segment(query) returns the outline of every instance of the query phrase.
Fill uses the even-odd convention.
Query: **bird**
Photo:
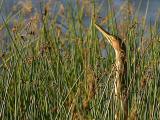
[[[123,114],[123,118],[126,119],[127,119],[128,115],[128,99],[127,86],[126,82],[127,83],[126,79],[127,77],[127,69],[126,52],[126,46],[124,42],[120,37],[113,35],[104,29],[99,25],[96,23],[94,24],[96,28],[100,31],[110,44],[113,48],[115,52],[115,57],[116,73],[114,87],[115,85],[115,93],[117,100],[118,103],[121,103]]]

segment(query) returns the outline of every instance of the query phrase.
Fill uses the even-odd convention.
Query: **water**
[[[140,12],[139,10],[140,15],[144,15],[146,11],[147,6],[147,2],[149,1],[148,12],[148,19],[150,18],[154,19],[158,10],[160,5],[160,0],[129,0],[132,5],[136,8],[138,8],[138,6],[140,3],[141,1]],[[3,13],[1,14],[7,14],[11,11],[13,6],[19,4],[19,3],[24,1],[26,0],[0,0],[1,3],[3,1],[3,11],[2,11]],[[118,7],[122,5],[126,0],[113,0],[116,6]],[[98,3],[103,3],[103,4],[104,10],[107,5],[107,0],[94,0]],[[39,3],[39,1],[42,1],[40,0],[32,0],[33,5],[37,7]],[[69,0],[50,0],[54,2],[55,1],[61,1],[64,5],[67,1],[71,1]],[[49,1],[47,0],[42,0],[45,1]],[[75,1],[77,0],[72,0]],[[81,1],[83,0],[79,0]]]

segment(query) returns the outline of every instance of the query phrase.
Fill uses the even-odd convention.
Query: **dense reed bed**
[[[1,64],[0,65],[0,119],[5,120],[22,120],[53,119],[64,120],[68,119],[77,120],[110,120],[115,119],[115,115],[119,119],[119,114],[115,113],[116,107],[114,88],[115,70],[115,54],[112,48],[95,28],[94,23],[98,23],[105,28],[111,33],[120,36],[126,45],[127,57],[127,90],[129,94],[128,111],[128,120],[142,119],[149,120],[156,120],[160,119],[160,36],[159,32],[160,28],[159,15],[157,11],[157,17],[153,23],[147,22],[146,18],[147,14],[147,8],[145,16],[139,16],[139,6],[136,10],[131,4],[125,2],[121,8],[116,9],[113,4],[112,1],[108,0],[106,13],[102,15],[104,8],[95,1],[66,0],[65,5],[58,1],[50,1],[46,3],[40,3],[40,10],[33,9],[32,2],[22,3],[14,7],[13,11],[5,18],[1,14],[2,22],[0,26],[1,34],[0,42],[7,38],[8,44],[2,41],[1,45],[5,46],[6,51],[1,50],[0,55]],[[53,13],[51,8],[55,8],[56,12]]]

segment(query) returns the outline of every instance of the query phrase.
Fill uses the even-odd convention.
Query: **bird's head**
[[[119,37],[112,35],[108,32],[102,28],[102,27],[95,23],[96,28],[100,31],[112,46],[116,51],[117,49],[117,51],[121,49],[121,47],[123,47],[122,43],[123,45],[123,43],[121,39]]]

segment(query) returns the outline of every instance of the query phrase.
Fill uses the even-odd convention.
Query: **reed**
[[[66,0],[64,5],[61,1],[49,0],[48,3],[42,2],[37,9],[30,1],[27,5],[21,3],[14,6],[14,11],[12,11],[4,17],[1,13],[2,20],[0,32],[0,42],[3,47],[0,51],[0,119],[4,120],[31,119],[44,119],[63,120],[67,119],[74,120],[92,120],[90,119],[105,120],[120,119],[127,118],[131,120],[140,119],[150,120],[151,119],[159,120],[160,106],[159,67],[160,62],[159,57],[160,53],[159,34],[159,13],[153,24],[147,22],[146,17],[142,19],[137,9],[130,5],[124,3],[121,8],[115,9],[113,1],[107,0],[107,11],[102,8],[106,7],[103,3],[99,4],[94,1],[76,0]],[[107,38],[102,37],[100,32],[95,27],[95,22],[98,23],[97,27]],[[6,1],[2,0],[0,3],[0,8],[3,12],[3,5]],[[99,26],[108,27],[108,33]],[[121,36],[121,40],[115,36]],[[8,43],[3,41],[7,39]],[[54,9],[56,12],[50,11]],[[147,9],[145,14],[147,17]],[[112,34],[117,35],[112,37]]]

